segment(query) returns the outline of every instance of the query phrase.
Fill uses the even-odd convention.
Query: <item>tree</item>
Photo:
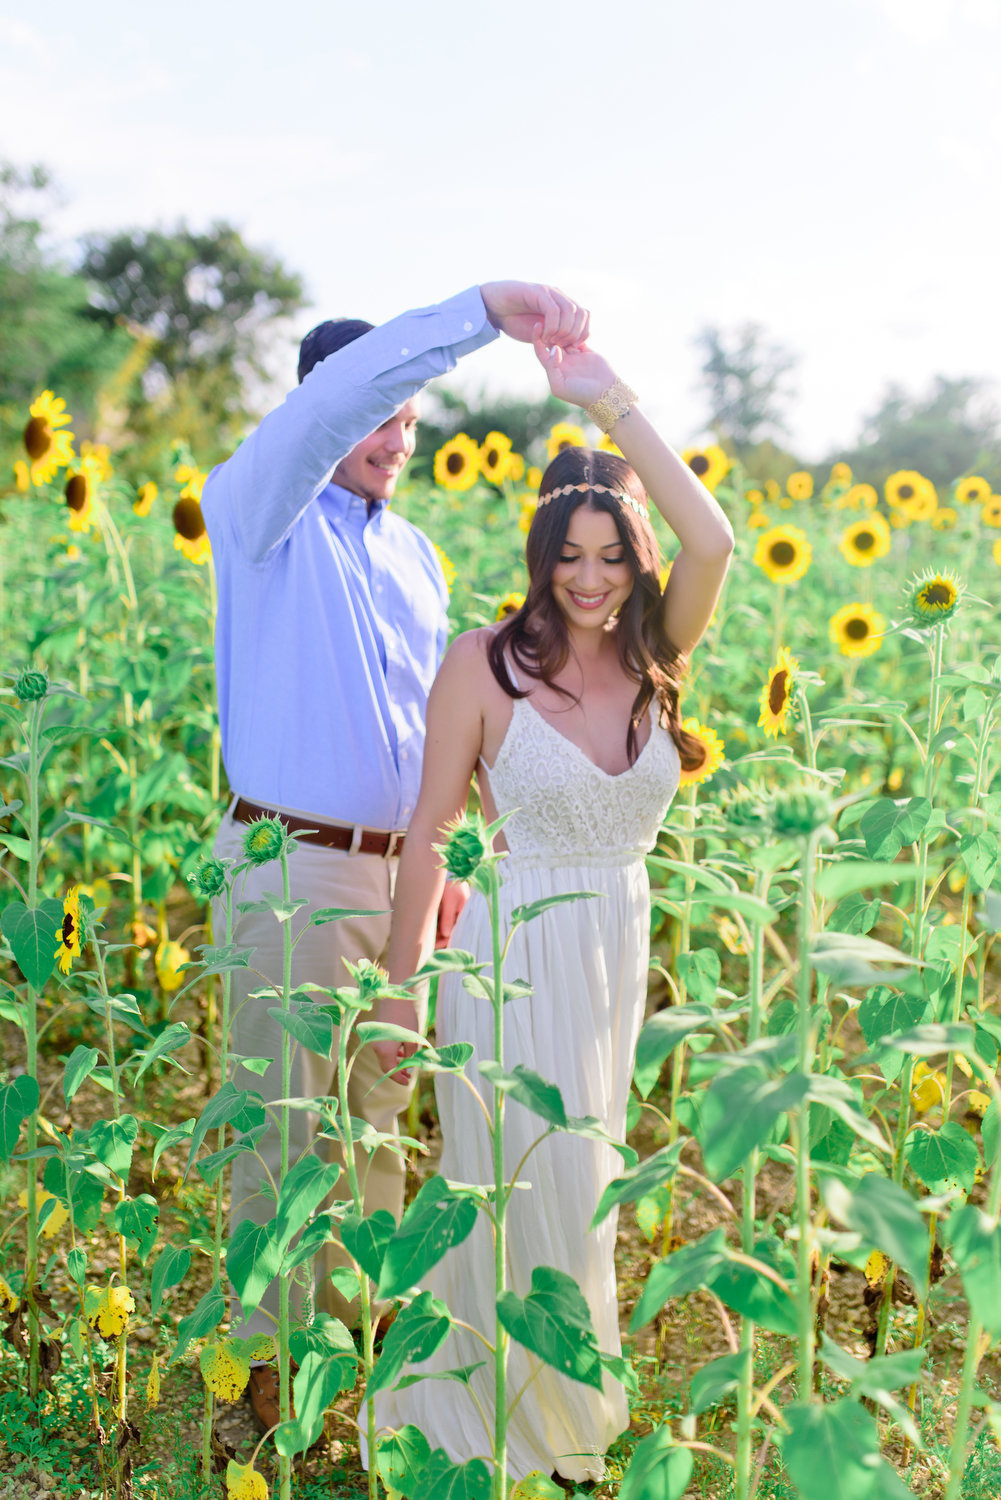
[[[777,343],[766,342],[763,327],[754,323],[745,323],[728,335],[715,325],[707,325],[693,341],[703,352],[700,383],[708,397],[710,409],[708,425],[721,441],[728,442],[741,454],[764,438],[788,431],[783,410],[793,391],[783,382],[798,363],[797,357]]]
[[[50,176],[44,167],[19,168],[9,163],[0,163],[0,305],[3,309],[3,336],[0,340],[0,402],[12,427],[22,426],[24,407],[46,387],[65,398],[78,428],[86,429],[94,416],[101,384],[125,360],[132,342],[126,331],[96,319],[90,306],[87,283],[43,247],[45,213],[51,208],[54,195]]]
[[[233,226],[220,221],[201,233],[181,224],[172,231],[135,229],[108,235],[93,234],[84,238],[80,271],[90,284],[93,313],[108,327],[123,323],[143,335],[147,350],[146,366],[128,394],[128,425],[141,442],[169,425],[172,435],[186,439],[204,463],[231,449],[253,414],[247,407],[247,386],[267,380],[266,354],[277,323],[306,305],[302,280],[272,255],[247,245]]]
[[[878,485],[897,470],[916,470],[940,486],[973,471],[1001,489],[1001,417],[987,382],[974,378],[953,379],[936,375],[925,395],[908,394],[898,384],[889,385],[877,409],[864,419],[856,448],[834,456],[845,459],[861,477]]]

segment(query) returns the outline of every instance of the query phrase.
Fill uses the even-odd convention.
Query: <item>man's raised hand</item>
[[[513,281],[486,283],[479,288],[488,316],[493,326],[516,340],[530,343],[538,340],[548,347],[558,346],[568,348],[586,341],[589,329],[589,312],[555,288],[543,285]]]

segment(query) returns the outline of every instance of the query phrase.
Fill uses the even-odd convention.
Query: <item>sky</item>
[[[1000,0],[574,0],[508,0],[502,8],[452,0],[219,4],[217,0],[140,7],[120,0],[47,0],[45,6],[0,0],[0,159],[48,165],[61,187],[61,204],[50,223],[60,247],[89,231],[227,220],[303,275],[312,301],[273,352],[281,391],[293,382],[296,338],[322,317],[351,315],[377,322],[480,282],[511,277],[553,283],[592,310],[592,345],[607,355],[669,440],[679,446],[707,435],[694,338],[708,323],[729,331],[750,320],[798,357],[789,445],[808,462],[850,445],[890,381],[920,393],[937,373],[1001,383],[1001,301],[997,293],[1001,217]],[[450,379],[465,390],[545,396],[546,384],[528,347],[502,341],[466,359]]]

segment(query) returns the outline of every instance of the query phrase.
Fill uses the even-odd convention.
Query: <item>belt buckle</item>
[[[394,855],[403,835],[399,831],[394,831],[387,834],[387,847],[384,855],[384,859],[388,859]]]

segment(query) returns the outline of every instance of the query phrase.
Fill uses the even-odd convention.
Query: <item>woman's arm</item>
[[[463,812],[482,743],[484,674],[490,671],[477,631],[459,637],[445,656],[428,698],[422,781],[417,805],[406,835],[397,876],[387,960],[390,983],[399,985],[416,972],[434,947],[437,913],[446,876],[433,845],[446,839],[445,826]],[[417,1029],[417,1013],[415,1001],[389,1000],[379,1003],[370,1018]],[[387,1072],[400,1058],[400,1044],[394,1041],[373,1044]],[[403,1048],[404,1056],[415,1048]]]
[[[643,483],[649,497],[682,544],[674,560],[664,598],[665,631],[672,644],[686,656],[698,642],[711,619],[729,564],[735,540],[729,522],[712,495],[675,451],[666,444],[635,404],[611,427],[611,437]],[[535,346],[555,396],[584,408],[596,402],[616,379],[609,362],[585,347],[547,349],[539,340]]]

